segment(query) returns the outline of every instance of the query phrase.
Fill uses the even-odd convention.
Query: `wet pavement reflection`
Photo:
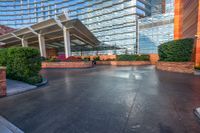
[[[126,67],[102,66],[97,66],[97,67],[90,69],[71,70],[61,69],[62,70],[54,69],[43,70],[42,72],[49,80],[48,84],[38,89],[21,94],[0,99],[0,115],[6,118],[22,130],[28,133],[200,133],[200,126],[193,114],[193,109],[200,106],[200,77],[187,74],[172,73],[155,70],[154,66]]]

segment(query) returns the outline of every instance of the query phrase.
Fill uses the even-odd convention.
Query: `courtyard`
[[[88,69],[81,69],[77,70],[73,69],[50,69],[42,70],[42,74],[49,79],[49,83],[45,86],[41,87],[35,90],[20,94],[3,98],[0,99],[0,114],[22,130],[28,133],[114,133],[196,133],[200,132],[200,126],[193,113],[193,109],[200,106],[200,77],[189,74],[172,73],[156,70],[154,66],[148,65],[150,66],[121,67],[109,66],[99,66]]]

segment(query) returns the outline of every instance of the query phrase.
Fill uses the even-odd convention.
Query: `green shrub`
[[[7,62],[7,49],[0,49],[0,66],[6,66]]]
[[[50,62],[60,62],[62,61],[56,58],[48,58],[45,60],[43,61]]]
[[[9,48],[2,51],[0,51],[0,59],[2,58],[6,59],[6,61],[0,61],[1,65],[5,65],[7,68],[7,77],[11,79],[22,81],[32,84],[35,84],[41,82],[42,80],[41,75],[40,77],[39,72],[41,69],[41,61],[40,54],[38,50],[33,48],[20,48],[15,47],[17,48]],[[4,57],[2,55],[2,53],[6,53]]]
[[[124,54],[126,55],[117,55],[117,61],[149,61],[149,55],[128,55]]]
[[[200,67],[195,67],[196,70],[200,70]]]
[[[100,61],[100,57],[98,56],[94,58],[94,61]]]
[[[86,57],[81,60],[85,61],[90,61],[90,58],[88,57]]]
[[[160,45],[158,49],[158,52],[160,57],[160,61],[167,61],[178,62],[182,62],[191,61],[193,48],[194,40],[192,39],[180,39],[182,40],[177,40],[168,42]]]

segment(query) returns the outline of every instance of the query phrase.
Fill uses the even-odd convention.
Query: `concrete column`
[[[40,51],[41,57],[47,57],[46,54],[45,40],[44,36],[43,36],[40,34],[38,34],[39,47]]]
[[[70,39],[70,34],[68,30],[64,27],[63,29],[64,41],[65,55],[65,56],[67,59],[70,55],[71,57],[71,52]]]
[[[28,47],[28,41],[27,40],[22,38],[21,40],[22,44],[22,47]]]

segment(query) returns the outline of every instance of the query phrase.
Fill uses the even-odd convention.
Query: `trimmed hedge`
[[[184,62],[191,61],[192,57],[193,48],[194,44],[194,40],[189,38],[188,39],[184,39],[171,41],[160,45],[158,49],[159,57],[160,57],[160,61],[178,62]]]
[[[11,79],[22,81],[26,82],[30,84],[36,84],[41,82],[42,81],[42,77],[39,74],[39,73],[41,69],[41,61],[40,54],[38,50],[33,48],[22,48],[18,47],[20,48],[12,48],[4,49],[0,50],[0,61],[0,65],[8,67],[7,68],[7,77]],[[6,58],[6,62],[5,60]]]
[[[149,60],[149,55],[117,55],[117,61],[149,61],[150,59]]]
[[[7,62],[7,55],[6,57],[7,53],[7,49],[0,49],[0,66],[6,66]]]

